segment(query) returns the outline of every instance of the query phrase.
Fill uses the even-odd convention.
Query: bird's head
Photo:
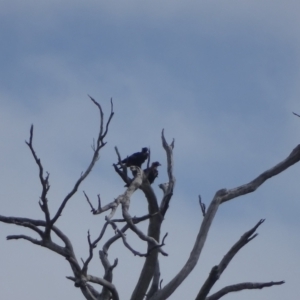
[[[162,165],[157,161],[152,163],[152,167],[157,167]]]
[[[148,153],[148,149],[149,148],[146,147],[142,148],[142,153]]]

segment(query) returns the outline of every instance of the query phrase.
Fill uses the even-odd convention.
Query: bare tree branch
[[[280,285],[286,283],[283,281],[275,282],[271,281],[273,282],[259,283],[253,283],[247,282],[233,285],[225,287],[216,293],[206,298],[206,300],[217,300],[221,298],[223,296],[231,292],[235,292],[247,289],[261,289],[265,287],[270,287],[276,285]]]
[[[113,164],[115,170],[118,174],[123,180],[126,184],[126,186],[129,186],[131,182],[131,180],[128,176],[127,168],[126,164],[123,164],[122,161],[121,156],[119,152],[117,147],[115,147],[115,149],[118,159],[118,164],[120,164],[122,171],[118,168],[116,164]]]
[[[94,300],[103,299],[99,297],[101,296],[93,287],[93,286],[85,282],[83,282],[76,278],[71,276],[66,276],[66,278],[76,283],[73,285],[80,288],[83,294],[87,300]]]
[[[296,163],[300,160],[300,145],[298,145],[298,146],[294,148],[290,155],[284,160],[272,168],[264,172],[256,178],[247,184],[231,189],[227,190],[222,200],[222,203],[243,195],[253,192],[261,185],[267,180],[274,176],[275,176],[284,171],[288,168]]]
[[[49,173],[45,172],[42,164],[33,147],[33,124],[30,129],[30,136],[27,144],[39,169],[39,178],[42,188],[39,204],[45,216],[45,221],[11,217],[0,216],[0,222],[12,224],[30,229],[38,235],[39,240],[24,234],[6,236],[8,241],[22,239],[46,248],[64,257],[69,263],[74,275],[66,277],[75,283],[87,300],[119,300],[119,296],[116,288],[113,283],[113,271],[118,263],[117,258],[112,265],[108,259],[108,251],[110,246],[120,238],[125,246],[135,255],[146,257],[140,276],[130,299],[135,300],[142,300],[146,296],[147,300],[163,300],[168,299],[195,267],[199,259],[211,225],[220,204],[240,196],[253,192],[268,179],[279,174],[300,160],[300,144],[295,148],[287,158],[272,168],[264,172],[247,184],[231,189],[221,189],[215,195],[207,210],[199,195],[199,202],[203,216],[203,220],[189,258],[183,267],[168,284],[161,288],[158,254],[168,255],[162,250],[167,234],[160,240],[161,225],[168,209],[173,193],[176,180],[173,174],[174,163],[173,159],[174,139],[169,146],[165,138],[163,129],[161,134],[162,144],[167,156],[167,166],[168,182],[160,185],[163,195],[160,205],[152,188],[141,169],[134,166],[130,167],[133,173],[133,180],[127,174],[127,167],[121,163],[121,156],[116,146],[115,148],[121,168],[114,164],[115,170],[128,186],[124,192],[111,202],[102,207],[100,195],[98,195],[98,207],[94,208],[89,198],[84,191],[84,195],[94,215],[111,210],[97,238],[93,242],[89,231],[87,236],[88,248],[88,254],[81,267],[78,262],[71,242],[67,236],[54,225],[70,199],[74,196],[81,184],[90,173],[98,159],[100,151],[106,144],[104,140],[107,134],[110,123],[114,114],[112,99],[111,103],[111,110],[108,120],[104,124],[104,114],[100,104],[89,96],[93,104],[97,106],[100,115],[99,132],[92,146],[94,152],[89,165],[76,182],[69,193],[65,196],[53,218],[51,220],[48,204],[47,194],[50,188],[49,179]],[[260,220],[254,227],[243,235],[226,254],[218,265],[213,267],[207,279],[198,294],[196,300],[216,300],[229,293],[246,289],[256,289],[283,284],[283,281],[276,282],[256,283],[246,282],[225,287],[213,295],[207,296],[214,285],[238,251],[251,240],[257,236],[256,230],[265,220]],[[109,224],[116,234],[104,244],[99,256],[104,269],[104,274],[103,278],[88,274],[89,265],[94,257],[94,250],[106,231]],[[143,192],[148,202],[148,215],[139,218],[131,217],[129,212],[131,196],[138,188]],[[141,253],[135,250],[127,241],[125,233],[130,228],[139,238],[147,243],[147,253]],[[146,235],[136,224],[149,218],[148,231]],[[119,205],[122,209],[123,219],[112,219]],[[102,285],[102,293],[97,292],[90,283]],[[52,232],[56,234],[63,246],[52,241]],[[117,226],[117,222],[125,224],[120,230]],[[148,167],[150,163],[150,146],[149,148]],[[149,290],[151,280],[152,284]]]
[[[44,212],[47,225],[45,229],[45,235],[49,237],[51,228],[50,219],[50,214],[48,206],[47,194],[50,188],[49,179],[49,173],[46,173],[46,176],[44,176],[44,170],[41,161],[37,156],[33,147],[33,125],[31,125],[29,142],[25,141],[29,148],[30,149],[35,161],[38,166],[39,170],[39,177],[42,187],[42,191],[39,204],[42,211]]]
[[[55,243],[50,239],[43,233],[37,228],[40,226],[46,228],[46,221],[29,219],[28,218],[8,217],[0,216],[0,221],[5,223],[12,224],[29,228],[36,232],[40,234],[42,240],[37,240],[31,237],[24,235],[11,235],[7,237],[8,240],[19,239],[23,239],[29,241],[34,244],[47,248],[52,251],[64,257],[68,260],[73,271],[76,276],[81,272],[81,270],[74,253],[72,245],[70,241],[65,234],[64,234],[56,227],[52,225],[52,231],[54,231],[57,236],[65,243],[65,248]]]
[[[243,234],[237,243],[236,242],[233,246],[223,258],[219,264],[218,266],[214,266],[211,271],[207,279],[201,288],[196,298],[196,300],[205,300],[211,289],[214,285],[235,255],[237,254],[240,249],[257,236],[258,235],[253,233],[257,230],[257,229],[264,221],[264,219],[262,219],[250,230]]]
[[[97,195],[98,199],[98,207],[96,210],[93,206],[89,199],[89,198],[85,192],[83,192],[86,198],[86,199],[89,204],[91,208],[91,212],[95,215],[100,214],[111,209],[112,210],[110,216],[110,218],[112,218],[117,208],[120,203],[120,199],[118,198],[113,201],[110,203],[109,203],[103,207],[101,205],[101,199],[99,194]]]
[[[115,259],[114,263],[112,266],[108,260],[107,256],[104,252],[100,250],[99,252],[99,256],[105,271],[104,278],[106,280],[109,282],[112,282],[113,276],[113,269],[117,266],[118,262],[118,259]],[[105,300],[109,300],[111,296],[111,292],[105,287],[103,287],[102,292],[102,299]]]
[[[118,168],[116,164],[113,164],[113,166],[115,170],[118,174],[123,180],[126,184],[125,186],[128,187],[130,184],[132,180],[128,177],[127,168],[126,166],[122,166],[123,171],[122,171]]]
[[[206,211],[206,207],[204,203],[203,203],[200,195],[198,196],[199,198],[199,202],[203,217],[205,216]]]
[[[287,158],[272,168],[264,172],[255,179],[249,183],[230,190],[223,189],[217,192],[209,207],[203,220],[191,254],[183,268],[179,272],[166,286],[155,294],[150,300],[162,300],[168,298],[177,288],[195,267],[198,261],[210,227],[217,210],[220,204],[229,200],[254,191],[268,179],[282,172],[300,160],[300,145],[298,145]]]
[[[127,224],[121,229],[120,230],[122,233],[117,233],[104,244],[102,249],[103,249],[102,251],[107,254],[109,247],[116,241],[123,236],[122,235],[123,232],[124,233],[129,229],[129,225]],[[133,220],[134,224],[136,224],[147,219],[151,218],[153,216],[148,215],[138,218],[135,217],[131,220]],[[112,222],[127,222],[123,219],[119,220],[112,220]],[[109,222],[105,223],[108,224],[108,223]]]
[[[137,226],[133,223],[132,218],[129,213],[128,210],[128,205],[126,200],[121,202],[122,204],[122,210],[123,216],[129,226],[130,229],[136,233],[141,240],[146,241],[152,245],[151,249],[153,247],[159,248],[161,253],[166,256],[167,256],[167,253],[160,249],[161,246],[158,241],[156,241],[153,237],[145,235],[141,230],[139,230]]]
[[[82,272],[85,276],[87,274],[88,266],[88,265],[92,259],[93,257],[93,250],[96,246],[96,244],[92,243],[90,237],[90,233],[88,230],[87,241],[88,239],[89,251],[89,256],[84,263],[83,267],[82,268]]]
[[[114,285],[108,281],[104,279],[95,276],[89,275],[87,275],[86,280],[93,283],[98,284],[105,287],[106,288],[110,291],[112,295],[112,299],[115,300],[119,300],[119,296],[117,291]]]
[[[184,280],[190,273],[196,265],[199,258],[207,236],[210,227],[214,217],[220,204],[225,191],[226,190],[219,190],[214,197],[214,198],[209,206],[205,216],[203,219],[199,232],[197,236],[196,241],[192,250],[190,256],[184,266],[174,278],[151,298],[151,300],[158,300],[167,299]]]
[[[173,157],[173,152],[175,140],[173,139],[172,143],[169,146],[167,143],[164,134],[164,130],[162,130],[162,134],[161,135],[163,148],[165,149],[167,157],[167,170],[169,181],[168,183],[163,190],[164,192],[164,196],[161,203],[160,207],[160,211],[163,217],[165,215],[167,210],[169,206],[169,203],[173,194],[173,190],[175,185],[176,180],[173,174],[173,168],[174,164]]]
[[[68,201],[77,191],[80,185],[84,180],[90,173],[98,159],[101,148],[105,146],[106,142],[104,142],[104,139],[107,133],[109,124],[114,114],[112,100],[111,101],[111,112],[108,120],[106,124],[106,129],[104,133],[103,132],[103,127],[104,119],[102,109],[99,103],[92,98],[90,97],[94,104],[98,107],[100,114],[100,129],[97,140],[97,144],[94,150],[94,153],[91,162],[84,173],[82,174],[75,184],[73,188],[69,193],[64,199],[59,208],[53,219],[51,221],[52,226],[57,220],[60,216],[64,208]]]
[[[141,188],[148,202],[148,208],[149,214],[153,215],[159,211],[161,212],[154,217],[150,219],[148,229],[147,236],[154,238],[158,243],[160,238],[160,230],[163,218],[168,208],[171,198],[173,194],[173,190],[175,183],[175,179],[173,175],[173,157],[174,139],[169,147],[167,143],[164,134],[163,130],[161,135],[163,147],[165,149],[167,158],[167,167],[169,182],[165,184],[163,189],[164,195],[159,209],[157,198],[153,190],[148,181],[146,181],[142,184]],[[149,287],[150,283],[153,278],[158,258],[158,249],[151,252],[151,255],[147,256],[138,280],[130,300],[139,300],[143,299]],[[148,243],[148,251],[154,246],[150,243]]]
[[[109,220],[107,220],[114,230],[115,232],[119,234],[123,241],[124,246],[130,250],[136,257],[136,255],[142,257],[143,257],[147,256],[147,252],[146,254],[143,254],[135,250],[131,247],[127,241],[125,234],[120,230],[118,228],[115,223]],[[130,228],[130,226],[127,227]]]
[[[23,239],[29,241],[34,244],[42,246],[42,241],[40,241],[25,235],[9,235],[8,237],[7,235],[7,240],[12,240]]]
[[[160,273],[159,260],[157,260],[155,270],[153,277],[152,283],[148,293],[147,294],[146,299],[150,299],[158,290],[159,289],[160,275],[161,275]]]

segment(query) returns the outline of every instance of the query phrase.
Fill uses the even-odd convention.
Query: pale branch
[[[9,224],[14,224],[20,226],[26,227],[31,229],[38,233],[42,238],[44,233],[38,228],[38,226],[42,226],[44,227],[46,226],[46,222],[41,220],[35,220],[27,218],[13,217],[8,217],[0,215],[0,222],[6,223]]]
[[[7,240],[12,240],[23,239],[28,241],[36,245],[38,245],[49,249],[67,258],[68,256],[68,254],[64,248],[58,245],[50,240],[38,240],[28,236],[21,234],[19,235],[11,235],[7,236]]]
[[[103,226],[101,231],[97,239],[92,242],[91,243],[89,231],[88,234],[89,253],[89,256],[85,262],[84,263],[83,271],[86,275],[88,266],[93,257],[93,251],[97,246],[98,243],[102,238],[103,237],[108,225],[111,223],[124,221],[126,220],[111,220],[107,219]],[[146,217],[140,219],[142,219],[142,220]]]
[[[119,152],[117,147],[116,146],[114,147],[118,158],[118,162],[122,167],[122,161],[121,156]]]
[[[151,154],[151,150],[149,145],[148,148],[148,155],[147,164],[147,168],[148,170],[150,166]]]
[[[86,290],[83,291],[82,289],[85,289],[88,285],[89,289],[92,286],[87,283],[89,282],[97,284],[102,286],[109,290],[111,294],[112,299],[115,300],[119,300],[118,292],[117,291],[114,285],[110,282],[102,278],[97,277],[92,275],[87,275],[80,274],[80,275],[75,277],[71,276],[67,276],[66,278],[74,282],[75,287],[80,287],[85,297],[86,297]],[[98,293],[98,295],[100,295],[96,290],[92,289],[89,290]],[[90,294],[89,296],[91,297],[85,299],[92,299]],[[93,293],[94,297],[95,293]]]
[[[34,244],[41,246],[43,246],[42,240],[38,240],[28,236],[20,234],[21,235],[9,235],[5,238],[8,240],[14,240],[23,239],[28,241]]]
[[[110,215],[110,218],[112,218],[117,208],[120,203],[120,199],[116,199],[110,203],[109,203],[103,207],[101,205],[101,199],[99,194],[97,195],[98,199],[98,207],[96,210],[93,206],[89,199],[89,198],[85,192],[83,192],[85,196],[87,201],[89,204],[91,208],[91,212],[95,215],[100,214],[111,209],[112,211]]]
[[[247,184],[231,189],[227,190],[226,191],[225,195],[223,196],[222,203],[243,195],[253,192],[261,185],[267,180],[274,176],[275,176],[284,171],[288,168],[296,163],[300,160],[300,144],[293,149],[293,150],[289,156],[281,162],[272,168],[264,172],[256,178]]]
[[[83,267],[82,268],[82,273],[85,275],[87,275],[88,268],[88,264],[89,264],[93,257],[93,250],[96,246],[96,244],[92,243],[91,240],[90,236],[90,232],[88,230],[87,241],[88,239],[89,251],[89,256],[84,263]]]
[[[100,194],[97,195],[98,199],[98,209],[95,209],[89,199],[89,198],[85,192],[84,190],[83,192],[87,201],[91,208],[91,212],[93,213],[98,210],[101,210],[101,201]]]
[[[99,256],[105,271],[104,278],[106,280],[111,283],[113,278],[113,269],[117,266],[118,262],[118,259],[115,259],[114,263],[112,266],[108,260],[107,255],[106,255],[101,251],[99,251]],[[101,296],[102,296],[101,300],[110,300],[111,298],[111,292],[107,288],[103,286]]]
[[[100,250],[99,253],[99,257],[101,261],[105,271],[104,278],[106,280],[110,282],[112,282],[113,276],[113,269],[117,266],[118,262],[118,258],[117,260],[116,258],[112,266],[108,260],[107,255],[107,254]]]
[[[104,132],[103,131],[103,126],[104,120],[102,110],[100,104],[93,99],[91,98],[93,102],[98,108],[100,112],[100,128],[97,140],[97,143],[95,147],[91,162],[87,168],[84,173],[82,173],[80,177],[77,181],[72,189],[67,195],[62,202],[57,212],[51,222],[52,226],[55,223],[60,216],[65,206],[70,199],[77,191],[80,185],[88,175],[89,175],[93,168],[99,158],[99,153],[102,147],[103,148],[106,144],[107,143],[103,141],[108,131],[109,124],[114,114],[112,100],[111,101],[111,112],[108,120],[106,124],[106,128]]]
[[[153,296],[150,300],[160,300],[167,299],[185,279],[195,267],[199,258],[205,242],[207,237],[208,232],[221,201],[224,194],[225,190],[221,190],[217,192],[207,210],[205,217],[204,217],[198,234],[193,248],[187,261],[183,267],[174,278]]]
[[[137,226],[133,223],[132,218],[129,213],[128,211],[129,205],[128,201],[129,199],[124,197],[121,202],[122,206],[122,213],[124,218],[129,226],[130,229],[137,234],[137,235],[141,240],[146,241],[151,244],[151,248],[154,247],[158,248],[162,255],[167,256],[168,254],[164,252],[161,248],[161,246],[158,241],[156,241],[153,237],[145,235],[141,230],[139,230]]]
[[[168,187],[168,183],[162,183],[164,184],[159,184],[159,189],[160,187],[165,195],[167,192]]]
[[[147,256],[150,255],[151,252],[156,249],[159,249],[165,245],[165,240],[168,235],[168,233],[166,233],[163,238],[161,243],[157,245],[155,245],[149,249],[148,248],[147,255]],[[165,256],[169,256],[167,255],[169,254],[162,252],[160,249],[160,253]]]
[[[300,145],[298,145],[287,158],[272,168],[266,171],[249,183],[239,187],[229,190],[223,189],[217,192],[209,207],[203,220],[191,254],[183,268],[179,272],[164,288],[156,293],[150,300],[162,300],[168,298],[177,288],[195,267],[198,261],[207,236],[211,224],[219,206],[222,203],[237,197],[254,191],[268,179],[282,172],[300,160]]]
[[[204,203],[203,203],[200,195],[198,196],[199,198],[199,204],[202,212],[203,218],[205,215],[206,211],[206,207]]]
[[[159,209],[157,198],[153,190],[148,181],[146,181],[142,184],[141,188],[144,193],[148,202],[148,208],[149,214],[154,214],[159,212],[155,217],[151,218],[149,223],[147,236],[154,238],[158,243],[160,239],[160,231],[163,220],[164,215],[167,211],[170,200],[173,194],[173,190],[175,182],[175,179],[173,175],[173,157],[174,139],[170,146],[168,145],[164,136],[164,131],[162,131],[162,140],[163,148],[165,149],[167,158],[167,168],[169,179],[169,183],[165,186],[164,195]],[[132,295],[130,300],[138,300],[143,299],[148,289],[155,272],[155,268],[158,258],[158,250],[162,249],[157,249],[153,251],[152,250],[151,255],[147,256],[140,274],[139,278]],[[148,251],[154,246],[148,242]]]
[[[115,170],[118,174],[123,180],[126,184],[126,186],[129,186],[132,180],[128,177],[127,168],[126,166],[122,167],[123,169],[123,171],[122,171],[118,168],[116,164],[113,164],[113,166]]]
[[[103,140],[107,134],[109,125],[114,114],[113,109],[113,103],[112,98],[110,99],[111,107],[111,112],[108,120],[106,123],[106,127],[104,133],[103,133],[104,115],[101,105],[89,95],[88,95],[89,97],[92,101],[98,108],[99,110],[101,123],[100,121],[100,128],[97,143],[97,145],[103,144],[104,143]]]
[[[162,134],[161,135],[163,148],[165,149],[167,157],[167,170],[169,181],[167,186],[165,190],[161,187],[162,188],[164,192],[164,196],[161,202],[160,209],[161,214],[164,216],[169,206],[169,203],[173,194],[173,190],[175,185],[176,180],[173,174],[173,169],[174,163],[173,156],[173,152],[175,140],[173,139],[172,143],[169,146],[165,138],[164,134],[164,130],[162,130]]]
[[[107,227],[109,223],[107,222],[105,222],[101,231],[97,239],[92,243],[94,249],[96,247],[98,243],[102,238],[103,237]]]
[[[99,205],[98,204],[98,209],[96,210],[92,207],[93,213],[94,214],[99,214],[110,209],[111,209],[111,213],[105,218],[111,219],[114,215],[120,203],[125,199],[129,199],[129,203],[131,195],[139,188],[139,186],[142,184],[143,172],[140,168],[135,166],[131,166],[130,169],[135,173],[135,177],[134,180],[132,180],[130,184],[124,193],[120,195],[112,202],[103,207],[101,207],[101,205],[100,201],[98,201]],[[86,197],[91,207],[91,204],[86,195]]]
[[[34,129],[33,125],[31,125],[29,142],[25,141],[25,142],[28,146],[33,156],[35,161],[38,166],[39,172],[39,177],[42,187],[42,191],[39,204],[42,211],[44,212],[47,225],[45,228],[45,233],[48,237],[50,234],[51,227],[50,220],[50,214],[48,206],[47,194],[50,188],[49,179],[49,174],[50,173],[46,172],[46,176],[44,176],[44,171],[43,166],[40,159],[38,157],[33,147],[33,129]]]
[[[119,234],[123,241],[124,246],[128,249],[136,256],[136,255],[141,256],[146,256],[137,251],[132,248],[127,241],[125,234],[120,230],[118,228],[115,223],[109,220],[106,221],[111,225],[114,230],[116,234]]]
[[[130,245],[127,241],[126,237],[123,231],[119,229],[118,228],[115,223],[107,219],[107,222],[111,225],[114,230],[116,234],[120,235],[120,236],[122,239],[124,246],[131,251],[134,255],[135,256],[145,257],[149,255],[150,252],[148,250],[148,252],[143,254],[138,251],[134,249]],[[128,225],[128,228],[130,228],[130,225]],[[154,247],[153,248],[154,250]]]
[[[112,210],[112,213],[106,217],[106,221],[111,225],[117,234],[117,235],[109,240],[103,247],[103,252],[107,254],[108,247],[116,240],[121,237],[125,246],[136,255],[142,255],[132,248],[127,242],[124,233],[124,231],[130,228],[142,239],[153,243],[157,246],[157,242],[152,238],[150,238],[145,235],[139,230],[137,228],[134,224],[137,223],[129,214],[128,211],[130,203],[130,198],[133,193],[141,186],[143,178],[143,172],[140,168],[135,166],[131,166],[130,168],[133,172],[135,177],[129,186],[124,193],[117,197],[117,199],[113,202],[118,204],[121,203],[122,205],[122,210],[124,219],[127,223],[127,227],[123,228],[123,230],[119,230],[115,224],[111,219],[115,211],[115,206]]]
[[[86,284],[83,288],[82,286],[82,289],[85,288],[87,293],[91,298],[91,299],[96,300],[100,299],[100,294],[99,292],[95,290],[93,286],[87,283]]]
[[[265,287],[271,287],[271,286],[284,284],[286,282],[282,281],[275,282],[271,281],[273,282],[259,283],[254,283],[248,282],[232,285],[228,286],[224,288],[212,295],[206,298],[206,300],[217,300],[224,296],[225,295],[231,292],[235,292],[247,289],[261,289]]]
[[[75,277],[71,276],[66,276],[66,278],[74,282],[74,286],[81,289],[81,290],[83,294],[87,300],[96,300],[101,299],[100,297],[100,293],[95,290],[92,285],[89,284],[85,282],[84,283],[79,279]]]
[[[107,254],[110,247],[110,246],[120,238],[122,237],[122,234],[120,233],[115,234],[113,237],[112,237],[103,245],[102,250],[105,254]],[[121,229],[119,230],[123,233],[125,232],[129,229],[129,225],[127,224]]]
[[[100,285],[106,288],[110,291],[112,295],[112,299],[115,300],[119,300],[118,292],[117,291],[114,285],[110,282],[106,280],[95,276],[89,275],[87,275],[86,278],[87,281],[93,283]]]
[[[159,286],[160,288],[161,290],[162,288],[163,278],[162,280],[161,278]]]
[[[126,164],[123,164],[122,161],[121,156],[117,147],[115,145],[115,149],[118,159],[118,165],[119,163],[122,170],[122,171],[118,168],[116,164],[113,164],[115,170],[124,181],[125,183],[129,185],[130,184],[130,180],[128,176],[127,169],[127,168]]]
[[[157,292],[159,288],[160,276],[161,275],[160,273],[159,260],[157,260],[154,273],[153,276],[152,283],[150,288],[146,296],[146,299],[150,299],[152,296],[153,295]]]
[[[261,219],[254,227],[242,235],[238,242],[235,243],[223,258],[219,264],[218,266],[214,266],[211,270],[211,271],[207,279],[201,288],[196,298],[196,300],[205,300],[211,289],[219,278],[225,269],[226,269],[230,262],[240,249],[257,236],[257,234],[254,234],[257,229],[264,221],[264,219]]]
[[[75,256],[72,245],[70,241],[65,234],[62,233],[56,226],[52,226],[52,231],[65,243],[65,248],[55,243],[37,227],[42,227],[46,228],[47,224],[45,220],[36,220],[25,218],[12,217],[8,217],[0,216],[0,222],[8,223],[9,224],[13,224],[31,229],[39,234],[42,240],[37,240],[31,237],[23,235],[12,235],[7,237],[8,240],[17,239],[23,239],[29,241],[34,244],[47,248],[52,251],[64,257],[69,261],[74,272],[80,272],[80,268]]]
[[[107,254],[109,247],[116,241],[123,236],[122,235],[121,233],[117,233],[105,243],[102,248],[104,253]],[[153,217],[149,215],[139,218],[135,217],[133,217],[132,221],[136,224],[147,219]],[[129,225],[127,224],[120,230],[123,234],[125,232],[129,229]],[[110,221],[114,222],[126,222],[126,220],[122,219],[119,220],[117,219],[113,220]],[[109,222],[105,223],[108,224],[108,223]]]
[[[144,221],[153,217],[159,213],[155,213],[152,215],[148,214],[141,217],[135,217],[135,215],[132,219],[132,220],[134,223],[135,224],[136,224],[140,222]],[[126,220],[124,219],[114,219],[110,221],[117,222],[126,222]]]
[[[49,239],[43,235],[45,234],[38,228],[38,226],[45,227],[47,226],[46,221],[40,220],[36,220],[27,218],[15,217],[9,217],[1,216],[0,214],[0,222],[11,224],[13,224],[29,228],[38,233],[42,238],[47,239]],[[73,251],[72,245],[70,241],[65,234],[64,234],[55,226],[53,226],[52,229],[55,233],[65,244],[66,248]]]

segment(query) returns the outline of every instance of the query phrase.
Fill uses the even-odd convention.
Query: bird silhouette
[[[126,165],[128,167],[132,166],[136,166],[141,167],[141,165],[145,162],[149,155],[149,151],[147,147],[143,147],[145,148],[142,148],[141,152],[138,152],[134,153],[121,161],[121,163]],[[120,165],[120,163],[117,163],[117,165]]]

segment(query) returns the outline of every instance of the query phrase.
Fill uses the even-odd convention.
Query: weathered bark
[[[259,283],[255,283],[247,282],[228,286],[222,289],[216,293],[211,296],[206,298],[206,300],[217,300],[221,298],[223,296],[231,292],[235,292],[247,289],[261,289],[265,287],[271,287],[271,286],[284,284],[284,281],[280,281],[278,282],[273,282]]]
[[[297,146],[287,158],[272,168],[264,172],[247,184],[231,189],[221,189],[216,193],[207,210],[199,195],[200,208],[204,217],[190,255],[182,269],[160,290],[159,285],[160,274],[158,258],[159,253],[167,255],[162,248],[167,233],[160,244],[161,226],[168,209],[173,193],[176,180],[173,174],[173,157],[174,139],[169,146],[165,139],[163,130],[161,135],[163,148],[166,150],[168,182],[159,185],[163,192],[163,196],[159,206],[157,198],[151,186],[139,167],[131,166],[134,176],[133,180],[127,176],[127,167],[121,164],[121,170],[114,165],[115,170],[124,181],[128,189],[111,202],[101,207],[100,195],[98,195],[98,209],[94,208],[86,193],[84,195],[90,206],[93,214],[97,215],[110,210],[110,214],[105,217],[105,222],[97,238],[92,242],[89,232],[87,237],[88,245],[88,255],[86,259],[82,260],[83,266],[80,265],[77,259],[71,242],[65,234],[55,226],[55,224],[68,202],[74,195],[83,181],[90,173],[98,159],[100,151],[105,145],[104,139],[107,134],[110,122],[114,114],[112,101],[110,115],[105,125],[101,106],[94,99],[90,97],[93,102],[98,108],[100,115],[100,126],[98,136],[93,146],[94,152],[89,165],[76,182],[71,190],[62,201],[53,218],[51,218],[47,197],[50,186],[49,179],[49,173],[45,172],[42,164],[33,147],[33,126],[31,126],[29,140],[27,144],[39,169],[39,177],[42,187],[39,205],[44,215],[45,220],[0,216],[0,222],[26,227],[37,234],[38,239],[23,234],[6,236],[8,240],[22,239],[46,248],[62,256],[69,262],[73,275],[68,277],[81,291],[87,300],[119,300],[119,294],[113,283],[113,271],[118,262],[117,258],[112,265],[108,259],[108,250],[112,244],[121,238],[125,247],[134,254],[145,258],[144,264],[130,300],[143,300],[146,296],[147,300],[164,300],[170,297],[195,267],[199,259],[211,225],[217,212],[219,205],[240,196],[253,192],[268,179],[279,174],[300,160],[300,145]],[[263,221],[262,219],[256,226],[244,234],[236,244],[231,248],[218,265],[213,267],[207,279],[199,291],[196,300],[217,300],[228,293],[248,289],[256,289],[283,284],[283,281],[276,282],[256,283],[247,282],[225,287],[212,295],[208,296],[212,288],[235,255],[239,250],[256,236],[255,231]],[[109,225],[114,229],[115,235],[106,241],[99,252],[99,256],[105,272],[103,278],[89,274],[89,266],[94,256],[94,250],[102,239]],[[133,219],[129,212],[131,195],[140,188],[148,202],[148,215]],[[128,230],[134,232],[139,238],[147,243],[147,253],[136,251],[128,242],[124,233]],[[148,219],[149,223],[147,234],[140,230],[137,224]],[[122,210],[123,219],[112,219],[119,206]],[[51,238],[54,233],[59,238],[63,246],[53,242]],[[101,293],[94,288],[90,283],[97,284],[102,287]],[[120,230],[118,227],[118,223],[126,223]],[[119,163],[121,160],[120,155],[116,147]],[[150,162],[149,156],[148,167]]]
[[[256,237],[258,235],[254,233],[259,226],[264,222],[264,220],[260,220],[252,229],[248,231],[244,234],[242,236],[237,243],[236,242],[233,246],[223,258],[219,264],[218,266],[214,266],[211,271],[207,279],[200,290],[196,298],[196,300],[205,300],[211,289],[224,271],[227,267],[228,265],[241,248]]]
[[[143,191],[148,202],[148,210],[150,215],[157,214],[149,220],[148,235],[152,237],[159,242],[160,236],[160,231],[163,220],[163,216],[165,215],[169,205],[172,196],[175,183],[175,178],[173,175],[173,165],[174,167],[173,157],[174,139],[170,145],[167,144],[164,134],[164,131],[161,132],[162,144],[166,152],[167,158],[167,169],[169,180],[168,184],[163,186],[164,195],[159,208],[158,203],[155,195],[148,181],[146,180],[141,187],[142,191]],[[155,269],[158,262],[158,250],[156,249],[147,257],[144,264],[137,283],[130,300],[142,300],[145,296],[155,272]],[[148,243],[148,250],[153,246]]]
[[[249,183],[229,190],[223,189],[217,192],[208,209],[203,220],[191,254],[184,266],[173,279],[152,297],[151,300],[165,300],[172,294],[191,272],[197,264],[209,230],[214,217],[220,204],[235,198],[254,191],[268,179],[282,172],[300,160],[300,145],[298,145],[287,158],[272,168],[264,172],[255,179]]]

